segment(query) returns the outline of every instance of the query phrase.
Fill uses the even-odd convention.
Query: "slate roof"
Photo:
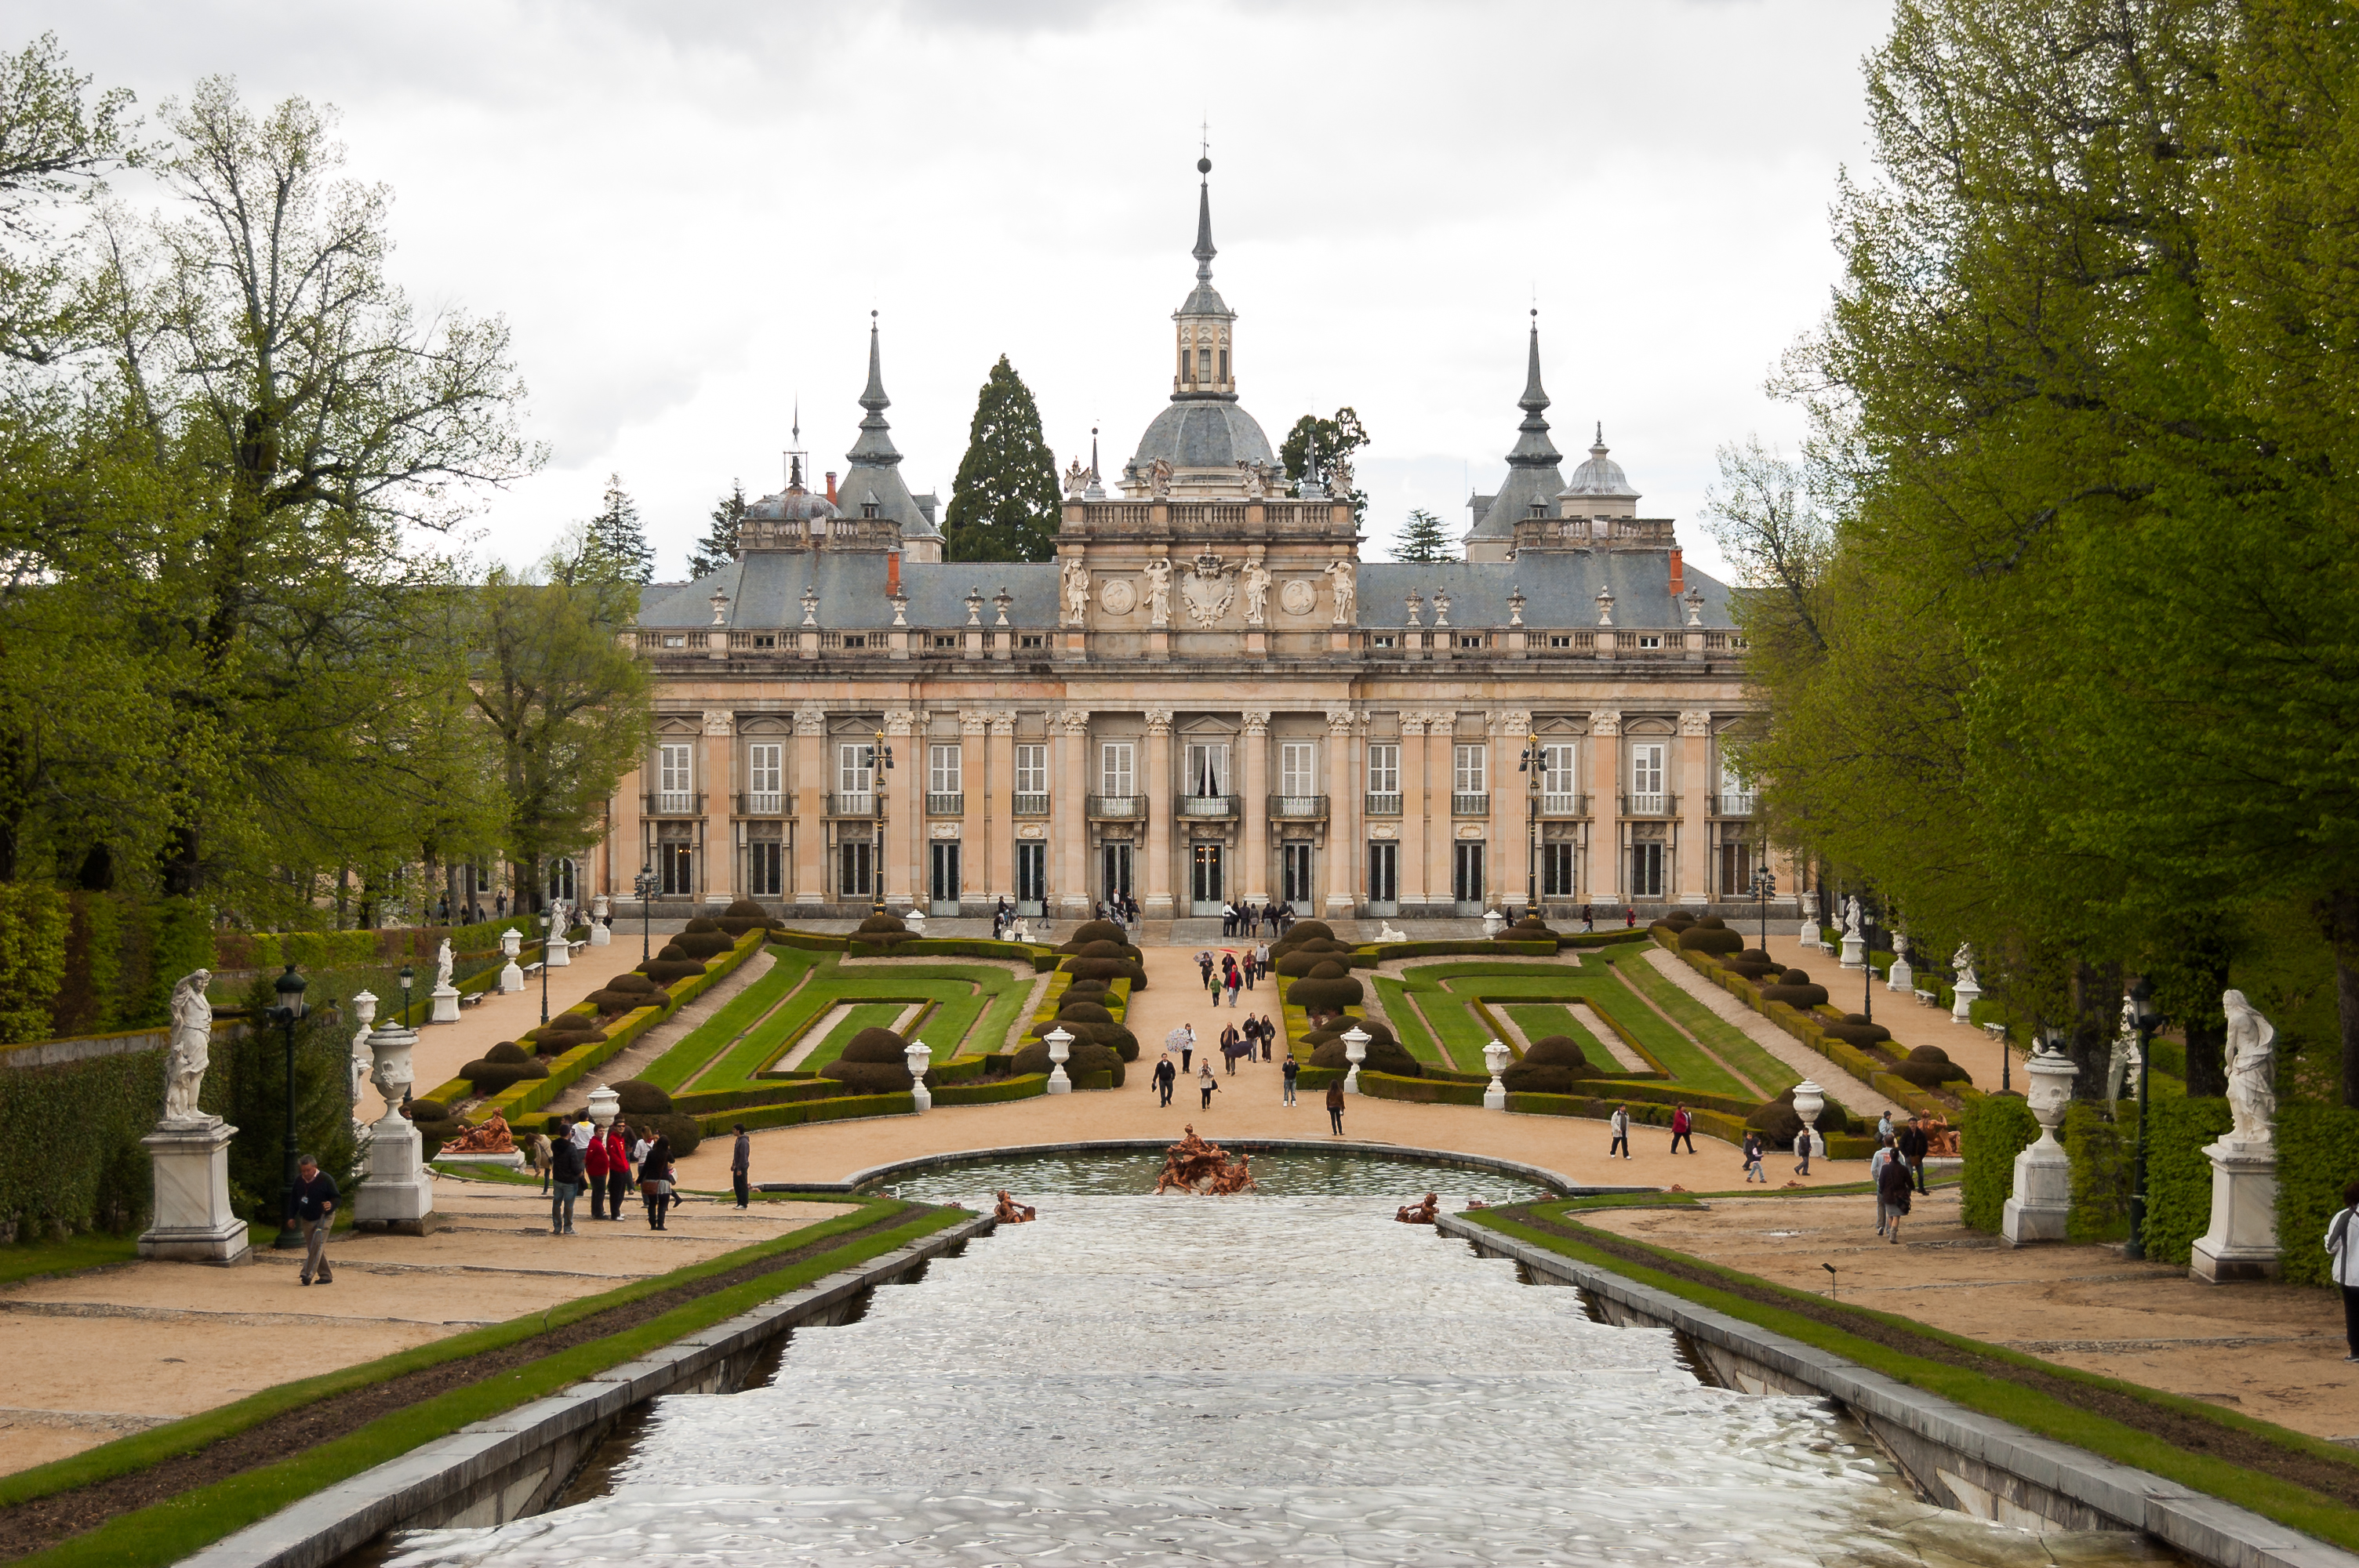
[[[1405,596],[1413,590],[1426,599],[1419,619],[1429,629],[1435,623],[1432,598],[1437,587],[1450,594],[1450,624],[1471,629],[1504,627],[1510,622],[1509,597],[1518,587],[1526,597],[1522,621],[1534,627],[1593,629],[1598,622],[1597,591],[1609,586],[1614,597],[1614,629],[1665,630],[1686,627],[1686,607],[1669,594],[1668,551],[1635,548],[1595,551],[1531,551],[1508,563],[1368,563],[1359,570],[1356,606],[1358,626],[1388,629],[1409,625]],[[1704,630],[1733,630],[1728,587],[1688,566],[1681,589],[1701,589],[1703,598],[1700,624]]]
[[[1473,515],[1466,539],[1511,540],[1516,521],[1532,515],[1533,503],[1542,503],[1546,514],[1554,515],[1556,496],[1564,488],[1560,454],[1551,443],[1544,412],[1550,404],[1542,385],[1536,321],[1528,333],[1527,385],[1517,404],[1525,412],[1516,440],[1506,458],[1509,470],[1497,493],[1470,498]]]
[[[1229,469],[1239,461],[1256,461],[1275,467],[1276,456],[1259,423],[1233,398],[1192,397],[1174,400],[1150,423],[1125,472],[1143,472],[1159,456],[1176,469]]]
[[[872,499],[876,504],[878,516],[899,522],[904,537],[938,537],[932,496],[914,497],[897,470],[902,459],[891,438],[884,412],[891,404],[882,385],[878,331],[873,314],[867,384],[858,402],[866,412],[853,448],[845,455],[852,465],[838,483],[838,509],[843,516],[864,516],[864,505]]]

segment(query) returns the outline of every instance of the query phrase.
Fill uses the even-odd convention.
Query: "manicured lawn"
[[[49,1240],[0,1246],[0,1287],[36,1278],[132,1260],[136,1255],[135,1237],[117,1237],[85,1233],[53,1242]]]
[[[854,1035],[868,1028],[891,1029],[910,1005],[905,1001],[896,1000],[855,1004],[828,1033],[817,1048],[799,1064],[799,1070],[816,1071],[835,1061]]]
[[[1456,1065],[1442,1051],[1415,1004],[1409,999],[1402,979],[1381,975],[1371,981],[1397,1037],[1410,1054],[1421,1063],[1452,1069]]]
[[[1609,1014],[1669,1072],[1678,1083],[1705,1092],[1753,1098],[1744,1084],[1684,1033],[1651,1009],[1614,973],[1610,982],[1601,984],[1589,994],[1593,1006]]]
[[[678,1091],[765,1019],[812,972],[821,954],[774,945],[768,950],[773,960],[772,968],[669,1051],[641,1075],[643,1079],[669,1091]]]
[[[1657,969],[1642,950],[1628,955],[1614,966],[1615,971],[1721,1059],[1756,1085],[1767,1095],[1773,1096],[1799,1081],[1799,1075]]]
[[[1563,1035],[1573,1039],[1592,1064],[1610,1070],[1615,1059],[1593,1033],[1574,1018],[1567,1005],[1555,1003],[1525,1003],[1509,1006],[1505,1010],[1529,1040],[1536,1041],[1553,1035]]]

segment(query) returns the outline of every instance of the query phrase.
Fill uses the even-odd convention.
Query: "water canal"
[[[932,1264],[919,1283],[879,1291],[858,1322],[797,1331],[771,1380],[736,1395],[666,1397],[609,1447],[600,1494],[498,1529],[418,1532],[391,1554],[402,1565],[884,1564],[1077,1568],[1085,1564],[2109,1564],[2177,1561],[2126,1535],[2031,1536],[1919,1504],[1861,1430],[1819,1400],[1743,1395],[1701,1382],[1670,1334],[1593,1322],[1578,1291],[1521,1282],[1516,1266],[1391,1217],[1411,1186],[1495,1200],[1531,1195],[1508,1177],[1369,1161],[1273,1161],[1264,1195],[1234,1199],[1144,1196],[1124,1189],[1146,1159],[1125,1157],[944,1170],[896,1183],[902,1196],[972,1200],[1020,1176],[1042,1215]]]

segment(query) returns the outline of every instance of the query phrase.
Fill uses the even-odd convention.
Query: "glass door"
[[[1458,915],[1479,915],[1484,912],[1484,844],[1480,841],[1462,841],[1453,845],[1453,897]]]
[[[747,849],[747,895],[756,898],[780,898],[784,892],[784,869],[783,840],[777,838],[756,838],[749,843]]]
[[[930,856],[930,915],[954,917],[960,914],[960,841],[954,840],[933,840],[929,845]]]
[[[1038,841],[1018,841],[1016,846],[1016,892],[1017,914],[1027,917],[1038,917],[1044,914],[1047,884],[1047,844]]]
[[[1665,846],[1660,840],[1636,841],[1632,847],[1632,871],[1630,892],[1632,898],[1658,898],[1663,897]]]
[[[1391,842],[1370,842],[1368,846],[1368,881],[1366,892],[1369,914],[1376,915],[1393,915],[1398,914],[1397,872],[1397,844]]]
[[[1198,843],[1191,846],[1190,889],[1191,914],[1197,916],[1219,916],[1223,901],[1223,845],[1216,843]]]
[[[1127,898],[1132,892],[1133,844],[1125,843],[1108,843],[1102,847],[1102,879],[1099,896],[1111,905],[1118,898]]]
[[[1302,842],[1288,842],[1281,845],[1280,883],[1282,899],[1300,916],[1311,916],[1318,913],[1314,881],[1313,845]]]

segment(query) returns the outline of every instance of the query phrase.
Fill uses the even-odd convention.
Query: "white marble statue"
[[[1167,460],[1159,457],[1154,460],[1148,470],[1148,479],[1151,497],[1156,500],[1168,500],[1170,494],[1173,472],[1172,466]]]
[[[1351,561],[1339,559],[1332,562],[1324,568],[1324,574],[1331,578],[1333,606],[1332,623],[1339,626],[1351,624],[1354,621],[1356,588],[1354,565]]]
[[[1248,561],[1241,577],[1245,596],[1245,620],[1247,626],[1258,626],[1265,623],[1266,600],[1272,577],[1259,560]]]
[[[1264,500],[1267,495],[1268,473],[1266,466],[1256,460],[1238,460],[1237,466],[1242,473],[1245,494],[1248,500]]]
[[[1332,496],[1346,497],[1351,494],[1353,485],[1353,473],[1348,460],[1340,456],[1331,460],[1326,474],[1328,492]]]
[[[1864,913],[1860,899],[1855,893],[1846,899],[1843,908],[1842,929],[1847,936],[1857,937],[1864,935]]]
[[[2272,1142],[2276,1098],[2274,1091],[2274,1025],[2252,1008],[2240,989],[2223,991],[2223,1004],[2227,1019],[2227,1094],[2234,1119],[2229,1141],[2246,1144]]]
[[[182,978],[174,987],[170,1002],[171,1021],[162,1119],[165,1122],[190,1122],[208,1119],[198,1105],[202,1081],[208,1069],[212,1011],[205,993],[212,977],[209,970],[198,969]]]
[[[1089,472],[1076,457],[1071,464],[1064,476],[1064,492],[1066,499],[1081,499],[1086,491],[1089,479]]]
[[[1973,958],[1971,944],[1962,943],[1952,957],[1951,966],[1957,976],[1957,983],[1962,985],[1975,985],[1978,990],[1978,980],[1973,970]]]
[[[1066,620],[1068,624],[1079,625],[1085,622],[1090,596],[1090,573],[1080,558],[1070,558],[1064,564],[1061,579],[1066,605]]]
[[[2119,1024],[2109,1048],[2104,1098],[2109,1102],[2119,1101],[2135,1083],[2135,1075],[2139,1065],[2136,1001],[2126,994],[2124,998]]]
[[[454,962],[451,945],[447,936],[440,944],[436,957],[436,986],[437,989],[451,986]]]
[[[355,1109],[355,1124],[358,1125],[357,1108],[374,1065],[374,1054],[367,1044],[375,1015],[378,998],[364,989],[353,997],[354,1015],[359,1026],[351,1044],[349,1055],[350,1083],[350,1098]]]
[[[1388,922],[1380,922],[1379,942],[1406,942],[1408,938],[1405,932],[1393,928]]]
[[[1163,627],[1169,625],[1169,618],[1172,568],[1168,558],[1155,557],[1150,559],[1143,569],[1143,575],[1148,586],[1148,600],[1151,627]]]

